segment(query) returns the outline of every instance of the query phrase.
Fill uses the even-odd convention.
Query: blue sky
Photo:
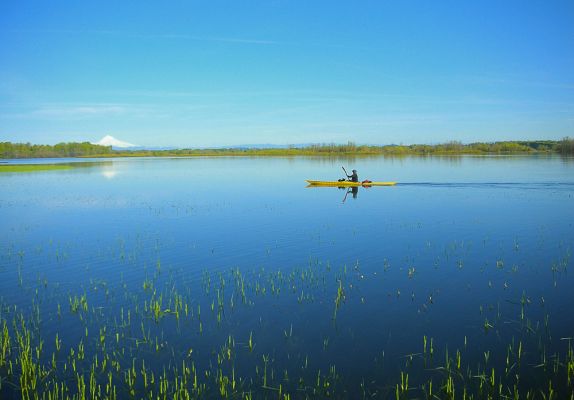
[[[0,141],[48,143],[67,141],[95,141],[108,134],[138,145],[197,147],[261,143],[285,144],[353,141],[366,144],[435,143],[456,139],[464,142],[523,139],[556,139],[574,135],[574,1],[358,1],[210,1],[69,1],[5,1],[0,4]]]

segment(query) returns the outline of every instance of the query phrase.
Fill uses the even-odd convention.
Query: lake
[[[568,274],[574,242],[574,159],[554,156],[466,156],[460,157],[264,158],[221,157],[76,160],[69,170],[0,174],[0,397],[5,399],[39,396],[94,398],[352,398],[569,398],[573,396],[574,356],[573,280]],[[360,179],[398,181],[397,186],[348,189],[306,187],[305,179],[334,180],[343,176],[342,168],[358,170]],[[71,160],[7,160],[11,162],[67,163]]]

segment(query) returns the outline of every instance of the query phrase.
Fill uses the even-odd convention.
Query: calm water
[[[56,382],[64,383],[70,396],[82,390],[78,382],[92,380],[103,398],[111,375],[120,399],[134,391],[136,398],[161,395],[160,375],[165,377],[168,398],[186,391],[199,397],[268,398],[342,397],[419,398],[451,396],[450,379],[457,399],[466,391],[478,398],[512,396],[513,391],[568,397],[573,393],[567,364],[574,359],[568,348],[574,333],[572,277],[568,275],[574,241],[574,160],[556,157],[439,157],[431,158],[225,158],[101,160],[68,170],[0,175],[0,324],[4,324],[11,339],[0,366],[2,399],[22,397],[23,350],[16,336],[31,333],[31,358],[40,378],[35,391],[53,391]],[[358,169],[360,179],[399,181],[396,187],[359,188],[357,194],[336,188],[306,188],[305,179],[334,180],[342,175],[341,166]],[[409,376],[408,388],[401,384],[401,374]]]

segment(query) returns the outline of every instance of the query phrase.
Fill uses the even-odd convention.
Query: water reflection
[[[352,187],[348,188],[344,187],[339,187],[339,189],[345,189],[346,191],[345,195],[342,201],[344,204],[346,200],[348,195],[351,193],[353,199],[357,199],[359,188],[357,187]]]
[[[335,187],[340,190],[344,190],[345,192],[344,196],[341,203],[345,203],[345,202],[350,194],[351,195],[353,199],[357,199],[359,190],[358,186],[351,187],[345,186],[337,186],[339,187]],[[308,184],[307,188],[310,188],[315,186],[309,185]],[[335,186],[330,187],[334,189]],[[321,188],[325,188],[327,187],[323,187]]]
[[[107,179],[112,179],[117,175],[118,171],[114,168],[113,164],[110,166],[106,166],[102,168],[102,175]]]

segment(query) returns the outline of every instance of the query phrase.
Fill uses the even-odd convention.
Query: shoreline
[[[305,147],[273,148],[212,148],[196,149],[190,148],[162,150],[142,149],[114,149],[110,146],[94,145],[88,142],[79,143],[75,142],[55,144],[55,146],[5,142],[0,143],[0,160],[6,159],[55,158],[116,158],[123,157],[127,158],[138,157],[239,157],[243,156],[262,157],[341,157],[384,156],[394,157],[415,156],[445,156],[458,157],[466,155],[485,156],[504,155],[545,155],[549,154],[566,155],[574,155],[574,140],[567,137],[560,140],[505,141],[484,143],[480,142],[465,144],[455,141],[439,144],[430,145],[424,144],[400,145],[358,145],[352,142],[345,144],[318,144]]]

